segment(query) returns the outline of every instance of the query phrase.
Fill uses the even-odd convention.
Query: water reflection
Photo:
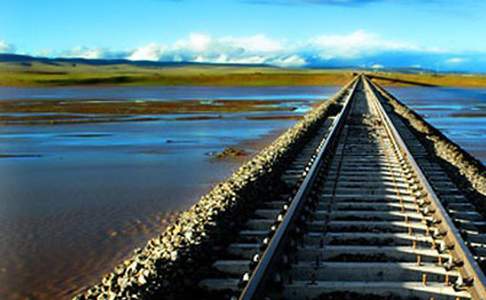
[[[484,163],[486,163],[486,89],[433,88],[421,87],[409,87],[405,88],[388,88],[395,96],[427,119],[427,121],[439,129],[449,138]]]

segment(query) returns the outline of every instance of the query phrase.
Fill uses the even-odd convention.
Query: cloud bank
[[[262,34],[238,37],[233,36],[217,37],[200,33],[193,33],[185,38],[178,40],[171,44],[164,44],[150,43],[125,52],[114,52],[108,49],[79,47],[63,53],[62,56],[89,58],[125,58],[131,60],[169,61],[183,61],[221,63],[268,64],[290,67],[299,67],[306,66],[310,63],[324,63],[336,60],[352,60],[380,53],[394,51],[430,51],[411,44],[385,39],[375,34],[360,30],[348,34],[338,35],[334,34],[317,36],[305,41],[292,42],[270,38]]]
[[[0,53],[11,53],[15,52],[15,47],[12,45],[3,40],[0,40]]]
[[[214,37],[210,35],[201,33],[193,33],[170,44],[151,43],[127,50],[118,50],[88,47],[85,46],[50,54],[50,56],[73,57],[92,59],[118,59],[179,62],[235,63],[244,64],[267,64],[284,67],[357,67],[382,68],[405,67],[419,67],[443,71],[457,70],[486,72],[486,56],[482,53],[457,53],[443,49],[422,46],[408,42],[385,38],[377,34],[362,30],[358,30],[345,34],[324,34],[301,41],[290,41],[272,38],[262,34],[247,36],[232,36]],[[16,48],[0,39],[0,52],[14,52]]]

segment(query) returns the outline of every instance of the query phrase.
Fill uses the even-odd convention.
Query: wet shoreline
[[[93,123],[123,122],[160,121],[190,121],[219,119],[229,117],[235,114],[242,114],[250,120],[254,118],[262,120],[269,119],[279,119],[296,117],[291,114],[298,109],[309,109],[310,101],[300,100],[289,101],[285,100],[220,100],[213,100],[144,101],[140,100],[128,101],[112,100],[108,101],[78,100],[6,100],[0,101],[0,125],[47,125]],[[261,113],[255,116],[254,113]]]

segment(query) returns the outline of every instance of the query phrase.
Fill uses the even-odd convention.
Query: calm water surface
[[[0,87],[0,100],[11,99],[101,99],[109,100],[116,99],[134,100],[132,99],[155,100],[214,99],[308,99],[318,99],[337,91],[337,87],[225,87],[195,87],[192,86],[188,87],[62,87],[40,88],[28,88]]]
[[[223,114],[223,118],[214,120],[107,123],[42,126],[0,126],[0,154],[21,155],[26,157],[0,158],[0,298],[23,299],[28,296],[45,299],[64,298],[83,285],[95,282],[133,249],[143,245],[148,238],[157,234],[167,213],[189,207],[216,182],[228,176],[238,166],[239,162],[215,162],[209,159],[208,153],[222,150],[228,146],[242,144],[276,134],[296,122],[289,120],[247,120],[245,116],[263,114],[258,112],[247,114]],[[336,92],[337,87],[319,88],[158,88],[58,88],[32,89],[0,88],[0,99],[95,99],[103,101],[113,100],[236,99],[284,99],[309,100],[322,99]],[[310,107],[302,104],[293,114],[302,114]]]
[[[97,278],[130,253],[131,249],[142,246],[146,240],[158,232],[167,213],[189,207],[216,182],[229,175],[240,164],[235,162],[212,162],[206,153],[223,150],[226,146],[244,143],[277,133],[292,125],[295,121],[283,120],[259,121],[244,119],[249,114],[223,114],[223,119],[190,121],[166,121],[39,126],[0,126],[0,154],[25,155],[17,158],[0,158],[0,298],[20,299],[28,296],[47,299],[64,298],[83,285],[96,282]],[[64,88],[0,88],[0,99],[93,99],[105,101],[112,100],[255,99],[317,100],[336,93],[337,87],[297,87],[241,88],[181,87]],[[486,108],[486,90],[425,88],[390,88],[396,96],[425,116],[432,124],[441,129],[452,139],[484,162],[486,158],[486,118],[453,116],[459,112],[484,112]],[[309,106],[303,105],[294,113],[299,114],[307,110]]]
[[[389,88],[388,90],[403,102],[426,118],[429,122],[444,133],[449,138],[478,159],[484,164],[486,163],[486,89],[433,88],[421,87],[409,87],[405,88]]]

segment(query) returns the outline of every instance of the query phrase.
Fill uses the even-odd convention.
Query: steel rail
[[[289,207],[282,221],[276,230],[262,256],[252,273],[248,282],[239,297],[240,300],[247,300],[256,299],[259,291],[267,277],[278,255],[286,241],[288,234],[291,229],[308,194],[314,182],[322,163],[322,159],[327,152],[332,147],[332,143],[336,138],[341,130],[349,110],[351,100],[355,94],[356,88],[360,80],[359,75],[339,92],[341,93],[351,88],[350,92],[346,97],[341,111],[336,118],[331,126],[331,130],[324,142],[319,145],[316,157],[310,168],[308,173],[300,187],[290,203]]]
[[[463,278],[473,279],[471,285],[467,288],[474,300],[475,299],[482,300],[486,299],[486,277],[477,263],[469,249],[464,242],[457,228],[450,217],[416,161],[396,128],[386,112],[377,94],[380,90],[363,74],[363,80],[365,87],[370,91],[379,113],[384,121],[384,124],[390,136],[399,149],[403,156],[408,162],[417,176],[422,186],[426,190],[426,195],[434,209],[433,216],[441,223],[438,223],[441,231],[446,233],[444,238],[449,245],[453,245],[453,248],[450,250],[453,257],[461,260],[462,264],[459,268],[460,273]]]

